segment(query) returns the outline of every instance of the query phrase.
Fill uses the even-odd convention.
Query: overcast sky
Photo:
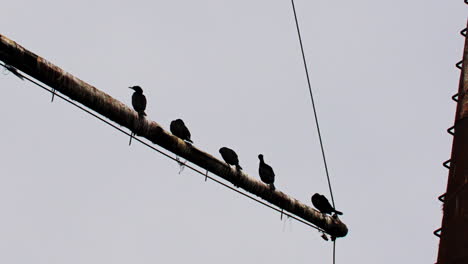
[[[196,146],[219,157],[218,148],[227,146],[237,151],[244,171],[258,178],[258,153],[275,169],[277,188],[308,204],[313,193],[329,194],[309,97],[290,1],[201,0],[197,1],[51,1],[14,1],[1,2],[0,33],[125,103],[131,103],[130,85],[141,85],[148,99],[147,116],[168,129],[171,119],[182,118],[190,129]],[[3,123],[0,140],[0,263],[18,264],[189,263],[331,263],[332,243],[323,241],[317,231],[295,221],[280,219],[280,215],[186,169],[180,174],[176,163],[135,142],[130,148],[127,137],[59,99],[50,104],[51,94],[2,71],[0,109]],[[450,157],[452,138],[444,131],[453,124],[455,105],[450,97],[457,92],[460,71],[453,67],[461,58],[464,41],[458,32],[466,26],[466,5],[461,1],[433,0],[357,1],[296,0],[296,4],[337,207],[344,212],[342,219],[349,229],[349,235],[337,242],[337,263],[435,263],[439,240],[431,233],[441,225],[442,211],[437,196],[445,192],[447,172],[440,163]]]

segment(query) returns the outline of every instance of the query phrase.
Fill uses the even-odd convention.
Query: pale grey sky
[[[219,157],[218,150],[222,145],[235,149],[246,172],[257,178],[258,153],[276,170],[276,187],[310,205],[310,194],[317,192],[329,195],[303,69],[290,1],[51,1],[3,1],[0,19],[0,32],[87,82],[130,105],[131,85],[142,85],[148,100],[147,117],[168,128],[171,119],[182,118],[190,129],[195,145]],[[0,141],[0,262],[12,264],[177,263],[331,263],[332,244],[321,239],[317,231],[294,221],[280,220],[280,215],[185,169],[180,176],[178,165],[139,144],[128,147],[128,138],[61,100],[50,103],[50,95],[29,83],[20,81],[12,75],[0,75],[1,88],[0,109],[3,120]],[[337,242],[337,263],[432,263],[436,260],[438,240],[432,233],[441,223],[441,205],[436,198],[445,191],[447,172],[440,163],[449,158],[452,138],[444,131],[453,124],[455,105],[449,97],[457,91],[459,72],[453,65],[461,59],[464,40],[458,32],[466,26],[466,5],[461,1],[414,0],[374,1],[313,1],[295,0],[323,135],[337,208],[345,213],[342,219],[349,227],[349,235]]]

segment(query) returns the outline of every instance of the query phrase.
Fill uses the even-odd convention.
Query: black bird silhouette
[[[181,119],[176,119],[170,123],[170,130],[172,134],[180,138],[181,139],[191,143],[193,143],[192,139],[191,141],[191,136],[190,132]]]
[[[321,213],[326,214],[332,214],[333,212],[337,214],[338,215],[342,215],[343,213],[334,209],[331,205],[326,197],[317,193],[315,193],[311,198],[312,203],[316,209],[318,209]]]
[[[139,86],[133,86],[129,88],[135,91],[132,96],[132,105],[134,109],[138,114],[139,118],[142,117],[146,116],[146,113],[143,111],[146,109],[146,105],[147,103],[146,98],[143,94],[143,89]],[[131,143],[132,139],[135,134],[133,131],[130,136],[129,145],[131,145]]]
[[[272,190],[275,190],[274,182],[275,178],[275,175],[273,170],[272,167],[265,163],[262,155],[261,153],[258,157],[260,161],[259,168],[259,173],[261,180],[265,183],[269,185]]]
[[[135,91],[132,96],[132,105],[134,109],[138,114],[141,118],[141,116],[146,116],[146,113],[144,112],[146,108],[147,102],[146,98],[143,94],[143,91],[141,87],[139,86],[131,86],[133,87],[129,87],[129,88],[134,90]]]
[[[226,147],[223,147],[219,149],[219,152],[226,163],[230,165],[234,165],[235,166],[237,170],[242,170],[242,168],[239,164],[239,160],[237,155],[234,150],[231,149]]]

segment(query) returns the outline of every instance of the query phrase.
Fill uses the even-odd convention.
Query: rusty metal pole
[[[0,60],[14,67],[94,111],[116,123],[131,130],[137,135],[143,137],[177,155],[232,183],[282,209],[315,225],[334,237],[341,237],[346,236],[348,230],[345,224],[341,222],[339,218],[335,218],[325,215],[278,190],[272,191],[267,185],[243,172],[239,172],[218,159],[190,144],[186,143],[165,130],[157,123],[146,118],[140,119],[135,111],[116,99],[66,72],[44,59],[4,36],[0,34]]]
[[[444,202],[443,209],[443,214],[442,227],[433,233],[440,237],[440,241],[437,264],[464,264],[468,263],[468,39],[465,35],[465,43],[462,63],[461,66],[461,74],[458,93],[454,98],[457,102],[457,107],[454,126],[447,131],[454,136],[453,141],[451,159],[445,164],[449,169],[448,180],[446,194],[442,195],[439,199]]]

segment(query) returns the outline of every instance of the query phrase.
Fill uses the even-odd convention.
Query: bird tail
[[[334,212],[338,215],[343,215],[343,213],[334,209]]]
[[[270,189],[274,191],[276,188],[272,182],[270,185]]]
[[[242,167],[240,165],[236,165],[236,169],[238,170],[242,170]]]

